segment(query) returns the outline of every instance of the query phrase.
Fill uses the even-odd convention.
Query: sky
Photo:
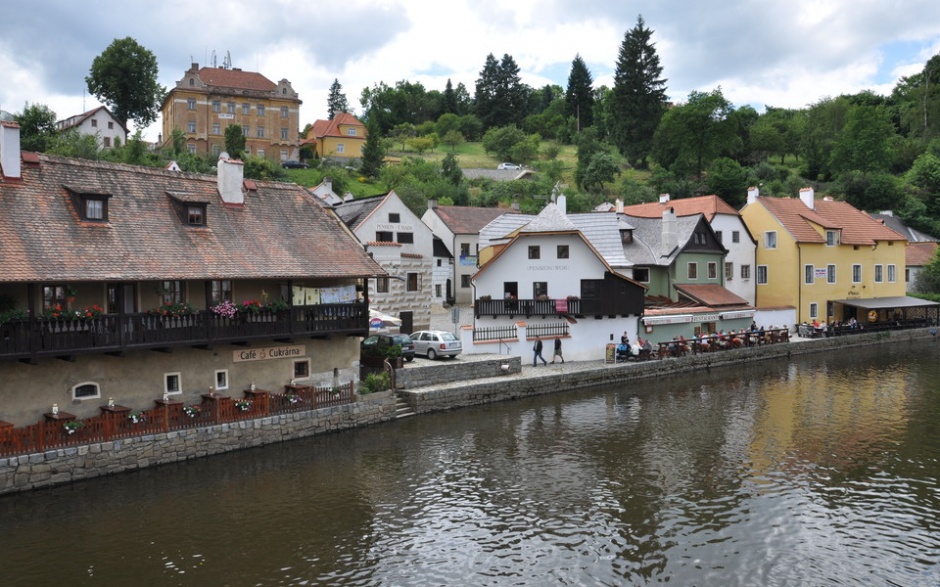
[[[229,0],[214,4],[189,0],[100,0],[90,3],[67,0],[36,0],[5,5],[0,38],[0,109],[17,114],[28,104],[45,104],[61,119],[96,108],[100,102],[88,93],[85,80],[94,59],[116,39],[131,37],[157,57],[160,85],[172,89],[192,63],[221,67],[228,55],[234,68],[258,72],[274,82],[287,78],[301,98],[301,127],[327,116],[327,94],[334,79],[339,81],[354,113],[361,113],[361,90],[382,82],[392,86],[399,81],[420,82],[428,90],[444,90],[447,80],[465,85],[471,95],[488,54],[513,56],[523,82],[535,88],[554,83],[565,88],[573,59],[580,54],[596,85],[612,86],[618,52],[626,34],[642,15],[659,56],[670,100],[682,103],[692,91],[708,92],[718,88],[735,107],[750,105],[762,112],[765,106],[802,108],[826,98],[868,90],[887,96],[901,77],[921,72],[927,60],[940,52],[940,1],[931,0],[511,0],[347,0],[340,2],[298,2],[291,0]],[[145,140],[156,141],[161,130],[160,121],[142,130]]]

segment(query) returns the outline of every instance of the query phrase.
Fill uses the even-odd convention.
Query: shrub
[[[365,394],[378,392],[390,389],[391,385],[389,374],[386,371],[381,373],[370,373],[364,380],[360,382],[360,393]]]

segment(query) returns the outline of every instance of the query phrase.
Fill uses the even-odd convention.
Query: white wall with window
[[[723,214],[715,214],[710,222],[711,227],[722,234],[721,244],[727,249],[728,253],[725,258],[724,287],[733,293],[745,299],[753,306],[756,302],[756,283],[751,278],[750,268],[756,263],[756,254],[757,244],[751,236],[739,215]],[[734,270],[740,266],[739,272]]]

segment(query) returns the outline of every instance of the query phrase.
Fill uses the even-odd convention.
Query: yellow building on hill
[[[367,130],[364,124],[351,114],[344,112],[340,112],[331,120],[317,120],[308,131],[303,143],[310,146],[318,158],[325,159],[343,160],[351,162],[361,159],[367,136]]]
[[[758,308],[795,306],[798,322],[843,322],[854,318],[861,323],[890,319],[897,308],[903,307],[906,238],[847,203],[826,198],[816,199],[812,188],[802,189],[799,198],[760,197],[756,189],[750,188],[747,205],[741,210],[743,220],[758,242],[756,257],[756,304]]]

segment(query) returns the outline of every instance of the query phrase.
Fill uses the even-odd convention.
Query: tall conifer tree
[[[333,120],[337,113],[348,112],[349,110],[348,102],[346,97],[342,90],[342,86],[336,77],[330,88],[328,98],[328,119]]]
[[[573,60],[565,97],[566,107],[566,114],[576,119],[578,132],[582,129],[593,125],[594,94],[592,89],[593,81],[591,74],[582,58],[578,55]]]

